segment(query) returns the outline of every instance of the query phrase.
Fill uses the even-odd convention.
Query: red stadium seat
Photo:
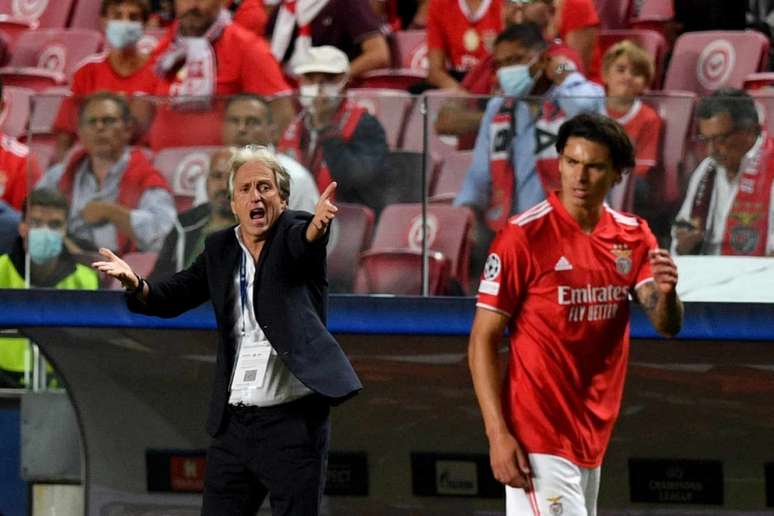
[[[762,70],[768,57],[769,42],[766,37],[756,31],[703,31],[686,33],[678,38],[665,76],[664,90],[681,90],[692,91],[700,95],[707,95],[722,86],[742,87],[745,77],[754,72]]]
[[[100,21],[100,11],[102,0],[77,0],[75,4],[69,25],[72,28],[79,28],[101,30]]]
[[[336,239],[330,243],[327,263],[329,284],[332,292],[338,292],[351,293],[353,288],[360,255],[370,244],[375,218],[373,210],[363,205],[347,203],[337,203],[338,211],[336,217],[336,229],[330,237]]]
[[[654,30],[664,35],[666,27],[675,17],[674,8],[674,0],[641,0],[634,3],[635,7],[639,7],[636,11],[631,13],[631,18],[628,23],[632,28]]]
[[[412,104],[413,99],[408,93],[390,89],[352,88],[347,90],[347,96],[358,104],[364,107],[375,117],[380,121],[386,133],[388,146],[392,149],[396,149],[405,118],[407,113]]]
[[[393,68],[378,69],[367,72],[358,78],[356,85],[365,88],[383,88],[404,90],[413,85],[426,79],[428,67],[428,53],[426,41],[426,32],[422,30],[410,30],[406,31],[399,31],[392,34],[391,48],[393,56]]]
[[[631,4],[630,0],[595,0],[596,9],[600,20],[601,29],[623,29],[628,27],[628,19],[630,15]]]
[[[367,251],[361,258],[355,293],[364,294],[422,295],[422,269],[423,257],[421,251],[414,251],[406,249]],[[431,252],[428,256],[428,294],[433,295],[441,295],[446,294],[446,287],[449,277],[449,261],[439,252]]]
[[[461,187],[471,163],[473,154],[472,151],[457,151],[456,153],[446,157],[440,166],[438,176],[435,183],[430,189],[431,193],[428,201],[436,203],[450,203],[453,201]]]
[[[774,133],[774,90],[770,89],[756,89],[748,92],[754,99],[758,111],[760,124],[770,135]]]
[[[3,96],[4,106],[0,115],[0,126],[4,134],[17,138],[25,136],[30,114],[30,97],[35,93],[30,89],[11,86],[3,87]]]
[[[55,148],[55,144],[54,141],[33,139],[33,141],[27,143],[30,149],[30,154],[34,156],[41,170],[45,171],[51,164]]]
[[[146,252],[130,252],[123,255],[122,258],[136,273],[143,277],[148,277],[153,270],[158,256],[157,252],[150,251]],[[121,289],[122,286],[119,280],[111,277],[106,277],[105,282],[105,288],[110,289]]]
[[[19,37],[8,66],[0,68],[0,75],[4,84],[28,87],[37,91],[51,87],[66,84],[83,59],[97,52],[102,48],[103,38],[100,32],[83,29],[44,29],[24,33]]]
[[[470,232],[472,225],[472,215],[469,209],[438,204],[427,206],[426,234],[428,250],[440,252],[450,261],[450,278],[456,281],[463,291],[467,290],[470,249]],[[376,229],[373,243],[369,251],[390,250],[401,249],[420,252],[423,248],[422,221],[422,205],[418,203],[409,204],[392,204],[386,207],[381,214]]]
[[[148,132],[148,138],[151,148],[155,151],[166,148],[196,146],[205,146],[220,145],[222,141],[222,131],[224,111],[223,101],[206,99],[201,101],[206,106],[193,107],[186,105],[176,107],[172,105],[158,106],[155,118]],[[174,102],[176,98],[169,101]]]
[[[0,0],[0,29],[15,43],[22,34],[27,31],[42,28],[65,28],[74,0]]]
[[[209,169],[210,155],[220,147],[214,146],[203,146],[199,147],[168,148],[158,152],[153,161],[154,165],[168,181],[175,199],[178,212],[182,212],[192,207],[197,191],[206,179]]]
[[[743,89],[750,91],[759,89],[774,85],[774,72],[762,72],[758,73],[753,73],[744,78]]]
[[[667,51],[667,43],[664,37],[659,33],[653,30],[631,29],[624,29],[622,30],[601,30],[599,36],[599,46],[603,54],[610,47],[620,41],[627,39],[637,44],[650,54],[654,60],[654,75],[650,85],[651,89],[659,89],[663,80],[664,67]]]
[[[686,151],[692,121],[694,105],[697,97],[696,93],[684,91],[660,91],[651,92],[643,97],[644,101],[655,109],[664,122],[664,129],[662,149],[662,175],[657,193],[665,203],[676,203],[682,198],[682,182],[683,174],[691,172],[681,169]]]

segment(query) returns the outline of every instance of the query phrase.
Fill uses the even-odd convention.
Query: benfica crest
[[[632,267],[632,262],[631,257],[632,251],[626,244],[614,244],[610,252],[616,257],[615,263],[617,272],[624,276],[628,275],[631,271]]]
[[[553,516],[561,516],[563,513],[563,506],[561,502],[562,496],[557,496],[553,497],[548,497],[547,500],[550,504],[549,506],[550,514]]]

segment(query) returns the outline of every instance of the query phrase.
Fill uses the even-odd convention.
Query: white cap
[[[318,47],[311,47],[301,56],[293,71],[294,75],[299,75],[316,72],[321,73],[340,74],[349,72],[349,60],[346,54],[337,48],[332,46],[322,46]]]

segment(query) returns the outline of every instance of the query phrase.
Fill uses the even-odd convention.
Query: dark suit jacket
[[[356,394],[363,387],[351,365],[338,344],[326,328],[327,294],[325,251],[326,237],[310,244],[304,236],[312,215],[307,213],[285,210],[270,230],[256,266],[253,297],[256,319],[278,355],[292,373],[311,390],[329,399],[334,405]],[[206,239],[204,251],[189,268],[179,272],[166,280],[149,284],[150,290],[145,304],[130,294],[127,299],[129,309],[136,312],[164,317],[174,317],[211,299],[218,327],[219,339],[215,377],[207,427],[210,435],[216,435],[220,429],[229,394],[229,383],[235,359],[236,343],[233,332],[235,304],[239,302],[234,287],[234,277],[239,267],[242,251],[232,227],[212,234]]]

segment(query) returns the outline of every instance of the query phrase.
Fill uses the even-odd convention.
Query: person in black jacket
[[[219,333],[216,370],[207,428],[213,439],[208,450],[202,515],[255,514],[268,493],[274,515],[317,515],[323,489],[329,434],[329,406],[341,402],[356,394],[363,386],[337,342],[326,329],[327,287],[325,268],[325,247],[329,226],[337,211],[331,200],[337,185],[332,182],[319,199],[314,215],[287,209],[290,186],[289,176],[267,148],[250,146],[240,149],[230,165],[229,194],[238,225],[213,233],[206,239],[204,250],[190,267],[161,282],[148,282],[136,274],[128,265],[108,250],[100,250],[107,260],[93,263],[93,267],[120,280],[128,290],[127,303],[131,311],[171,318],[210,299],[213,305]]]

